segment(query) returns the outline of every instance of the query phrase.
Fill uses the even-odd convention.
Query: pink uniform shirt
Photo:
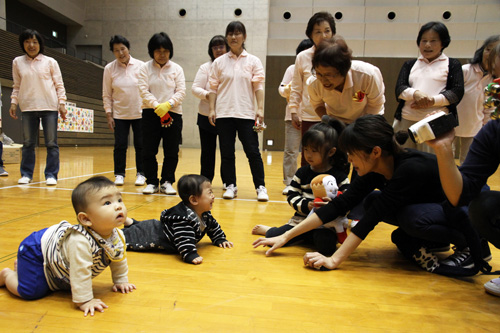
[[[286,70],[279,88],[278,89],[279,94],[283,97],[285,98],[289,98],[290,97],[289,93],[287,96],[285,93],[285,86],[291,83],[292,81],[295,65],[290,65]],[[290,110],[289,103],[287,103],[285,117],[285,121],[291,121],[291,115]]]
[[[103,77],[103,102],[106,113],[113,113],[113,118],[120,119],[137,119],[141,118],[142,110],[142,99],[139,93],[138,84],[138,78],[140,67],[145,63],[140,60],[134,58],[130,55],[130,60],[126,66],[117,60],[115,60],[105,66]]]
[[[353,60],[350,69],[347,74],[342,92],[335,90],[326,90],[318,79],[314,79],[308,87],[311,104],[313,108],[320,106],[325,105],[327,114],[346,123],[351,123],[362,115],[369,114],[384,114],[385,93],[385,88],[382,75],[380,71],[377,67],[365,62]],[[364,98],[355,98],[355,94],[359,92],[364,94]]]
[[[170,60],[161,68],[154,60],[150,60],[142,65],[140,69],[138,82],[144,108],[153,108],[162,103],[169,101],[172,106],[171,112],[182,114],[182,109],[181,104],[186,95],[185,78],[183,70],[179,65]]]
[[[421,55],[415,63],[410,72],[409,79],[409,83],[411,87],[406,89],[400,94],[399,99],[405,100],[406,102],[402,110],[402,118],[412,121],[419,121],[425,117],[430,112],[441,110],[449,113],[445,106],[449,105],[448,100],[440,92],[445,90],[449,71],[449,59],[443,52],[438,58],[430,62]],[[426,109],[414,109],[410,106],[413,101],[413,95],[416,90],[422,91],[428,95],[434,97],[435,102],[434,106]]]
[[[202,64],[199,69],[195,77],[193,82],[191,91],[194,96],[200,99],[199,108],[199,112],[201,115],[208,116],[209,114],[209,102],[207,96],[209,93],[209,82],[210,69],[213,61],[209,61],[209,62]]]
[[[313,108],[310,103],[308,90],[307,86],[312,76],[312,60],[315,50],[315,46],[310,48],[299,53],[296,58],[294,71],[291,88],[291,92],[289,102],[290,113],[296,113],[302,120],[312,122],[318,122],[320,119]]]
[[[259,58],[244,51],[238,57],[230,51],[216,59],[213,63],[211,68],[209,81],[210,87],[210,92],[217,94],[216,105],[216,118],[228,118],[255,119],[255,92],[258,90],[263,90],[263,83],[265,79],[265,75],[263,66]]]
[[[33,59],[26,55],[21,56],[14,58],[12,68],[14,85],[11,97],[11,103],[19,105],[21,111],[57,111],[60,104],[64,104],[66,100],[66,94],[60,69],[56,60],[40,53]]]

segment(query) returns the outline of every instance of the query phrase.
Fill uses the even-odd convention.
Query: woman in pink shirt
[[[221,35],[216,35],[209,41],[208,51],[211,61],[205,63],[201,65],[195,77],[191,90],[194,96],[200,99],[197,123],[199,130],[201,149],[201,154],[200,159],[201,169],[200,174],[212,181],[214,177],[215,161],[216,161],[217,133],[216,128],[210,124],[208,119],[209,109],[209,77],[211,65],[215,59],[226,53],[229,49],[226,39]]]
[[[421,27],[417,39],[417,44],[421,54],[418,58],[405,62],[400,71],[396,86],[396,96],[399,104],[395,114],[394,131],[406,131],[410,126],[423,119],[429,113],[440,110],[457,114],[456,108],[464,93],[464,80],[461,65],[458,59],[450,58],[443,53],[444,49],[449,46],[451,39],[447,28],[442,22],[428,22]],[[431,148],[425,144],[416,144],[409,140],[404,144],[404,148],[412,148],[431,153],[433,152]]]
[[[139,186],[144,185],[145,181],[142,153],[143,146],[142,141],[142,126],[141,122],[142,114],[142,100],[137,87],[139,70],[143,62],[132,57],[129,52],[130,46],[129,41],[124,37],[120,35],[114,35],[109,42],[110,49],[113,53],[116,59],[105,66],[103,77],[103,102],[108,122],[108,126],[114,133],[115,138],[114,153],[114,163],[115,185],[123,185],[124,181],[126,165],[126,156],[128,145],[128,139],[130,127],[132,127],[133,133],[137,174],[136,178],[135,185]]]
[[[231,51],[213,61],[209,81],[210,85],[209,104],[209,120],[212,125],[216,125],[221,153],[221,174],[223,182],[228,186],[222,198],[231,199],[237,196],[235,158],[235,141],[237,132],[249,162],[258,201],[268,201],[267,189],[265,188],[264,169],[259,147],[258,135],[253,129],[254,124],[258,123],[263,124],[263,105],[264,101],[263,84],[265,78],[264,69],[260,60],[256,56],[248,54],[243,45],[246,39],[246,30],[244,24],[238,21],[233,21],[226,27],[226,37]],[[255,99],[257,103],[257,110],[255,110]]]
[[[143,139],[143,149],[144,169],[147,186],[143,189],[143,194],[152,194],[159,191],[169,195],[174,195],[178,192],[171,186],[175,181],[175,173],[178,162],[178,155],[182,134],[183,121],[181,104],[185,97],[185,77],[182,67],[171,60],[174,52],[172,41],[166,33],[161,32],[153,35],[148,43],[148,52],[152,60],[143,64],[140,70],[138,84],[143,105],[142,121]],[[156,157],[161,139],[163,142],[163,163],[160,181],[158,177],[158,163]]]
[[[60,69],[56,60],[43,54],[44,48],[44,39],[36,30],[27,29],[19,37],[20,46],[25,55],[17,57],[13,60],[13,79],[14,83],[11,98],[10,116],[18,120],[16,113],[18,105],[22,112],[23,138],[22,158],[20,167],[21,177],[17,183],[26,184],[32,182],[35,163],[35,147],[37,140],[40,121],[43,127],[45,144],[47,151],[46,166],[44,171],[47,185],[56,185],[59,168],[59,148],[57,142],[57,132],[58,112],[65,120],[67,112],[65,106],[66,94]]]

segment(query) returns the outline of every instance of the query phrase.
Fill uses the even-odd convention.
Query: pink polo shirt
[[[181,105],[186,93],[185,80],[184,72],[180,65],[170,60],[162,67],[153,60],[150,60],[142,65],[140,69],[138,82],[140,94],[142,98],[143,108],[153,108],[162,103],[169,101],[172,106],[171,112],[182,114],[182,109]]]
[[[315,50],[315,46],[310,48],[299,53],[296,58],[295,63],[295,67],[292,82],[289,103],[290,112],[298,114],[302,120],[312,122],[317,122],[321,120],[317,115],[314,109],[310,104],[309,95],[307,87],[312,75],[312,60]]]
[[[290,95],[291,94],[285,94],[285,86],[291,83],[292,81],[295,65],[290,65],[286,70],[279,88],[278,89],[279,94],[283,97],[289,99]],[[288,102],[286,107],[285,114],[285,121],[292,121],[289,104]]]
[[[127,65],[115,60],[105,66],[103,77],[103,102],[106,113],[112,113],[114,119],[138,119],[142,117],[142,99],[139,93],[138,84],[138,76],[140,68],[145,62],[134,58],[130,55],[130,59]]]
[[[209,93],[209,82],[210,69],[213,61],[209,61],[209,62],[202,64],[199,69],[195,77],[193,82],[191,91],[194,96],[200,99],[199,108],[199,112],[201,115],[208,116],[209,114],[209,101],[207,100],[207,96]]]
[[[482,70],[479,64],[467,64],[462,66],[462,69],[464,77],[464,96],[457,106],[457,110],[459,121],[459,126],[455,128],[455,132],[456,136],[465,137],[474,137],[485,123],[489,120],[489,116],[493,109],[484,109],[483,105],[485,98],[484,89],[488,84],[492,82],[492,77],[490,74],[484,75]]]
[[[385,93],[385,88],[382,75],[379,69],[375,66],[365,62],[353,60],[350,69],[347,74],[342,92],[335,90],[326,90],[318,79],[314,79],[308,87],[311,105],[314,108],[325,105],[327,114],[346,123],[351,123],[362,115],[369,114],[384,114]],[[354,98],[355,94],[361,92],[365,94],[364,98]]]
[[[449,59],[443,52],[438,58],[430,62],[421,55],[418,58],[410,72],[409,79],[410,88],[405,89],[398,98],[406,101],[402,111],[402,118],[412,121],[419,121],[424,118],[427,114],[436,111],[441,110],[447,113],[449,112],[445,106],[449,105],[448,100],[440,92],[445,90],[449,71]],[[414,109],[410,106],[413,102],[413,95],[416,90],[422,91],[428,95],[434,97],[435,103],[432,107],[425,109]]]
[[[60,69],[56,60],[41,53],[33,59],[26,55],[21,56],[14,58],[12,68],[14,84],[11,96],[11,103],[19,105],[21,111],[57,111],[60,104],[64,104],[66,100],[66,94]]]
[[[210,92],[217,94],[216,107],[216,118],[228,118],[255,119],[255,92],[258,90],[263,90],[263,83],[265,79],[264,69],[260,59],[244,50],[238,57],[230,51],[216,59],[212,65],[209,78]]]

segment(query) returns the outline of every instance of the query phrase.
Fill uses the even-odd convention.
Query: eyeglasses
[[[224,45],[215,45],[217,46],[213,46],[210,48],[214,51],[221,51],[226,50],[226,46]]]
[[[341,75],[340,73],[330,74],[326,74],[324,75],[313,70],[312,75],[315,77],[321,80],[325,79],[326,80],[330,81],[330,82],[340,77],[341,77]]]

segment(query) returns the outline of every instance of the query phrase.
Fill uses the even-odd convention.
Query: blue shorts
[[[50,290],[44,272],[44,260],[41,248],[41,239],[47,228],[34,232],[22,241],[19,247],[17,259],[18,289],[19,294],[23,299],[32,300],[41,298],[47,294]]]

